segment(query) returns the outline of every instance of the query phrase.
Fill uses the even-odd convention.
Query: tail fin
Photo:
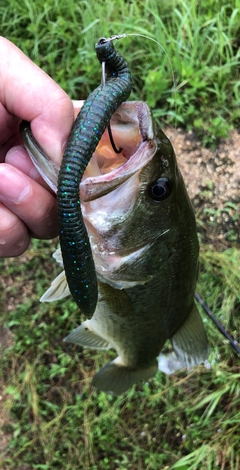
[[[141,369],[132,369],[121,364],[120,358],[119,357],[108,364],[95,374],[92,381],[92,385],[101,390],[107,393],[111,393],[117,395],[119,395],[127,391],[132,385],[137,383],[142,380],[146,380],[151,377],[155,375],[158,369],[157,360],[153,364],[147,368]]]

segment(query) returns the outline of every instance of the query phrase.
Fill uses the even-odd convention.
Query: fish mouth
[[[135,102],[124,102],[113,115],[111,119],[111,128],[114,141],[117,148],[122,148],[121,153],[117,154],[112,147],[107,130],[104,133],[84,173],[80,186],[80,190],[81,194],[80,198],[82,202],[86,202],[91,201],[108,193],[123,183],[133,175],[144,167],[151,159],[155,153],[156,149],[156,143],[155,134],[153,126],[152,115],[150,109],[146,103],[134,101]]]

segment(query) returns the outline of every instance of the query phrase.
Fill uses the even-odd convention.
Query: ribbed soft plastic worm
[[[77,118],[71,131],[61,165],[58,182],[58,216],[61,248],[68,285],[74,299],[81,310],[86,315],[93,314],[97,301],[97,279],[89,239],[82,215],[79,196],[79,185],[87,165],[102,135],[109,123],[112,115],[122,102],[127,99],[131,91],[131,75],[127,64],[124,59],[115,49],[110,39],[101,38],[95,46],[98,59],[100,63],[105,62],[107,81],[92,92],[87,99]]]

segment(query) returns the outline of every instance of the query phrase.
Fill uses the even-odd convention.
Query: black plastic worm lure
[[[95,310],[98,292],[97,285],[97,278],[88,235],[83,219],[79,197],[79,185],[88,163],[102,135],[109,124],[111,117],[120,104],[127,99],[131,91],[131,75],[127,64],[123,57],[116,51],[110,39],[101,38],[95,46],[98,59],[100,63],[105,62],[107,81],[94,90],[88,97],[75,122],[70,134],[64,154],[59,174],[57,198],[58,202],[58,216],[61,248],[66,276],[70,291],[78,306],[85,315],[91,315]]]

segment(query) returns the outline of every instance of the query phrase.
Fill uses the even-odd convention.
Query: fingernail
[[[23,145],[19,145],[12,148],[7,152],[5,161],[9,164],[13,164],[13,165],[20,159],[26,160],[27,158],[27,154],[25,149]]]
[[[5,162],[9,164],[23,172],[24,174],[28,175],[31,179],[38,180],[40,176],[38,171],[34,166],[30,159],[29,155],[27,154],[26,149],[22,146],[19,145],[14,147],[7,152]]]
[[[15,169],[11,168],[11,171],[6,171],[6,166],[2,167],[2,169],[0,165],[0,191],[2,196],[1,200],[5,199],[14,203],[18,204],[27,196],[30,191],[30,186],[28,182],[24,177],[21,172],[19,172]]]

